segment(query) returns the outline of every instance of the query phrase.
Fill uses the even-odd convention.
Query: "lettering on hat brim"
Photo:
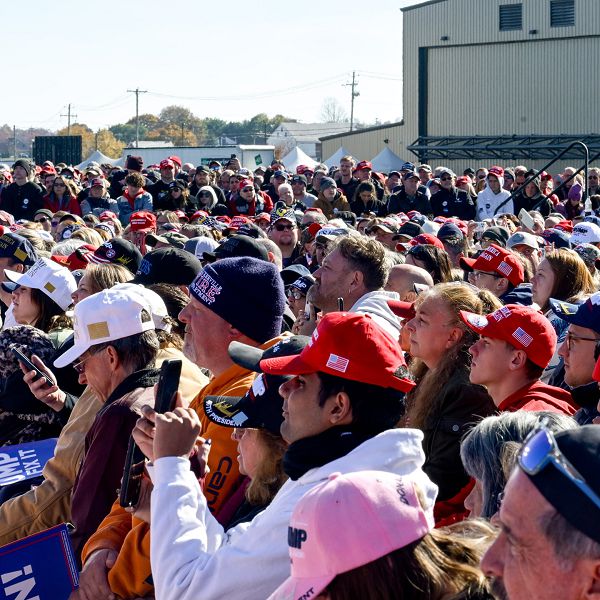
[[[91,340],[95,340],[109,337],[110,335],[109,327],[107,321],[92,323],[87,326],[89,338]]]

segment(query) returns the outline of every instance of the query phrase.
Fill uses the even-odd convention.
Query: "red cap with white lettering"
[[[464,257],[460,257],[460,264],[463,269],[469,271],[480,271],[494,273],[506,278],[512,284],[516,286],[524,282],[524,270],[522,265],[516,256],[511,252],[495,244],[489,244],[476,259],[472,259]]]
[[[408,376],[408,371],[402,351],[396,340],[389,335],[367,314],[334,312],[324,316],[313,334],[308,346],[298,355],[265,359],[260,362],[260,367],[265,373],[287,375],[299,375],[320,372],[326,373],[342,378],[387,388],[391,388],[407,392],[416,385]]]

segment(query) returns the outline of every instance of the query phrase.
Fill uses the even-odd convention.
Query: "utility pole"
[[[134,90],[127,90],[128,93],[135,93],[136,97],[136,148],[139,148],[139,94],[143,93],[147,93],[147,90],[140,90],[138,87]]]
[[[184,144],[184,131],[185,123],[183,120],[181,123],[181,144],[180,144],[183,148]]]
[[[13,157],[15,161],[17,158],[17,142],[16,129],[16,125],[13,125]]]
[[[71,125],[71,121],[72,117],[77,119],[77,115],[71,113],[71,104],[68,104],[68,111],[66,115],[64,114],[59,115],[63,117],[67,116],[68,120],[67,135],[70,136]]]
[[[98,130],[95,134],[95,149],[97,152],[98,148],[98,142],[99,132]]]
[[[360,95],[358,91],[355,91],[356,86],[358,85],[358,81],[356,79],[356,74],[353,70],[352,77],[352,83],[342,84],[346,87],[351,87],[351,104],[350,127],[350,131],[353,131],[354,113],[354,99]]]

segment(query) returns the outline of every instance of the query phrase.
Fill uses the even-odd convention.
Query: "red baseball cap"
[[[356,166],[354,170],[356,171],[365,169],[372,170],[372,166],[371,162],[367,161],[360,161]]]
[[[570,220],[563,220],[553,226],[555,227],[554,228],[569,234],[572,234],[574,226],[572,221]]]
[[[169,156],[167,160],[171,160],[172,162],[176,164],[181,168],[182,166],[182,162],[181,158],[175,155],[171,156]]]
[[[231,223],[231,219],[229,216],[225,215],[220,215],[214,218],[220,222],[224,223],[228,225]]]
[[[529,360],[543,368],[547,367],[556,349],[557,337],[554,328],[546,317],[539,312],[530,307],[513,304],[509,304],[488,315],[481,315],[464,311],[460,311],[461,320],[472,330],[482,336],[505,341],[516,349],[525,351]]]
[[[229,229],[239,229],[242,225],[253,222],[248,218],[243,216],[237,215],[232,218],[228,226]]]
[[[402,319],[409,320],[416,316],[416,312],[414,306],[414,302],[408,302],[397,300],[388,300],[387,304],[394,314]]]
[[[146,211],[139,211],[133,213],[130,218],[130,225],[132,231],[147,232],[156,230],[156,217],[153,213]]]
[[[504,177],[504,170],[502,167],[498,166],[491,166],[488,171],[488,175],[493,175],[497,177]]]
[[[410,246],[425,245],[433,245],[441,249],[445,249],[442,242],[437,236],[429,233],[422,233],[412,238],[409,242]]]
[[[56,170],[54,166],[48,166],[43,166],[40,171],[40,174],[43,175],[53,174],[56,175]]]
[[[414,382],[408,378],[408,371],[402,351],[397,342],[389,335],[367,314],[336,312],[323,316],[308,345],[297,355],[260,360],[260,367],[265,373],[277,375],[298,375],[316,372],[322,372],[346,379],[407,392],[415,386]]]
[[[458,176],[456,180],[456,185],[468,184],[471,183],[471,179],[467,176]]]
[[[524,282],[524,270],[522,265],[513,253],[495,244],[490,244],[476,259],[472,259],[464,257],[460,257],[460,264],[463,269],[467,271],[480,271],[496,273],[509,280],[512,285],[516,286]]]
[[[269,213],[263,212],[255,216],[254,221],[256,222],[261,221],[265,221],[269,223],[270,223],[271,218]]]
[[[76,249],[75,251],[68,256],[63,256],[55,255],[51,256],[51,259],[60,264],[67,267],[70,271],[81,270],[85,269],[90,262],[89,258],[95,251],[98,247],[88,244],[84,244]]]
[[[114,212],[110,211],[103,211],[99,216],[99,220],[102,221],[111,220],[115,221],[119,219],[118,218],[117,216]]]
[[[201,210],[197,210],[192,214],[191,219],[192,221],[198,219],[204,219],[208,217],[208,212]]]
[[[251,179],[243,178],[245,179],[241,179],[238,183],[238,189],[241,190],[245,187],[254,187],[254,183]]]
[[[189,220],[184,211],[180,210],[177,210],[173,211],[177,216],[180,219],[185,219],[186,221],[190,221]]]
[[[102,178],[98,177],[91,180],[90,187],[104,187],[104,181]]]
[[[169,159],[165,159],[160,162],[159,167],[161,169],[174,169],[174,162]]]

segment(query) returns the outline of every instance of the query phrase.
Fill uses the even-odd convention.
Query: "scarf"
[[[288,448],[283,457],[283,469],[290,479],[295,481],[311,469],[322,466],[347,454],[372,436],[361,432],[357,432],[347,427],[333,427],[319,434],[293,442]]]

